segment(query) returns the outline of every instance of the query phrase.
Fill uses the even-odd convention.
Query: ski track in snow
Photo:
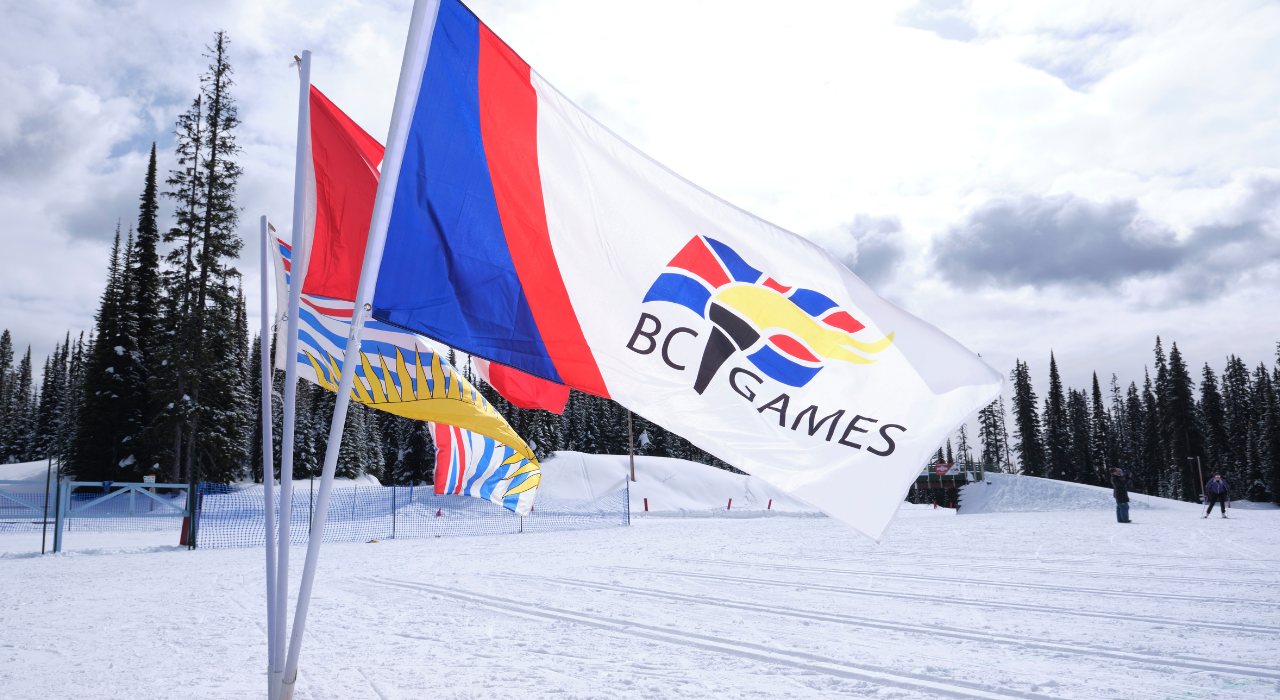
[[[1113,596],[1211,602],[1226,604],[1273,605],[1272,601],[1256,599],[1160,593],[1068,586],[1060,586],[1030,583],[1012,583],[971,578],[918,575],[877,571],[839,569],[782,565],[759,562],[723,560],[685,560],[694,563],[719,564],[742,567],[811,572],[815,573],[890,578],[1008,588],[1032,589],[1055,592],[1066,592]]]
[[[1280,690],[1280,585],[1263,579],[1280,571],[1280,510],[1238,510],[1230,520],[1200,520],[1195,512],[1142,511],[1140,526],[1118,525],[1108,511],[1009,513],[948,517],[905,511],[878,546],[828,518],[637,519],[629,529],[324,545],[303,651],[297,699],[476,700],[493,697],[637,699],[783,698],[1112,698],[1126,700],[1275,698]],[[176,533],[70,532],[65,554],[39,557],[39,533],[0,535],[0,698],[259,698],[265,694],[265,629],[261,549],[188,551],[174,546]],[[295,547],[291,583],[296,588],[303,554]]]

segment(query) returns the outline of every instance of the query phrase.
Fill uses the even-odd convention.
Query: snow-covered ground
[[[297,697],[384,700],[399,698],[815,698],[837,697],[1122,698],[1274,698],[1280,691],[1280,510],[1233,509],[1230,519],[1203,519],[1190,507],[1134,509],[1134,525],[1118,525],[1105,499],[1093,510],[1077,509],[1068,497],[1059,510],[973,514],[918,508],[904,511],[877,546],[830,518],[635,518],[630,528],[502,536],[325,545],[303,655]],[[265,694],[262,549],[185,551],[161,533],[71,532],[64,555],[38,557],[39,533],[0,535],[0,685],[3,698],[243,698]],[[1017,482],[975,486],[994,498]]]

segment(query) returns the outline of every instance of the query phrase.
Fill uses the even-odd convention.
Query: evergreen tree
[[[1013,411],[1017,441],[1015,448],[1020,473],[1031,476],[1045,476],[1044,448],[1042,443],[1040,418],[1036,408],[1037,398],[1033,389],[1028,364],[1017,360],[1012,375],[1015,391],[1013,401]]]
[[[1045,401],[1043,421],[1046,465],[1046,476],[1056,479],[1069,479],[1070,466],[1068,455],[1070,444],[1068,433],[1066,401],[1061,380],[1054,355],[1051,350],[1049,374],[1049,388]]]
[[[168,480],[175,483],[183,481],[182,444],[187,431],[191,405],[188,389],[191,381],[189,352],[193,296],[192,290],[196,272],[195,253],[197,249],[201,210],[204,206],[204,171],[200,163],[205,140],[203,93],[194,99],[190,108],[177,118],[175,151],[178,168],[171,170],[166,182],[170,189],[162,194],[175,201],[175,225],[163,234],[163,242],[174,245],[166,256],[167,269],[161,272],[161,282],[165,292],[161,300],[160,329],[152,349],[160,365],[151,380],[154,415],[151,427],[152,441],[160,458],[165,462],[169,472]]]
[[[16,462],[32,461],[37,458],[34,451],[36,442],[35,397],[34,393],[31,354],[30,345],[19,363],[13,377],[13,388],[10,407],[10,442],[7,448],[9,461]]]
[[[981,447],[980,460],[987,470],[994,471],[1000,471],[1002,461],[1001,456],[1002,442],[999,433],[999,426],[997,413],[998,407],[998,400],[994,400],[978,412],[979,443]]]
[[[1109,444],[1106,454],[1107,462],[1100,476],[1102,485],[1107,484],[1107,472],[1114,467],[1131,471],[1136,469],[1134,457],[1136,453],[1133,437],[1132,420],[1128,398],[1122,389],[1117,376],[1113,372],[1110,385],[1111,404],[1109,410]],[[1137,392],[1135,383],[1131,383],[1129,389],[1136,399]]]
[[[130,439],[140,470],[148,474],[154,474],[159,446],[155,444],[156,400],[152,395],[153,378],[157,356],[156,347],[163,342],[157,335],[161,326],[161,283],[158,250],[160,235],[158,223],[158,195],[156,146],[153,142],[140,203],[136,238],[132,247],[130,275],[130,317],[132,322],[130,351],[134,358],[135,377],[130,377],[131,386],[126,389],[130,404],[128,412],[135,425]]]
[[[14,418],[12,403],[15,390],[15,377],[13,367],[13,348],[10,330],[6,329],[0,335],[0,464],[8,463],[10,459],[9,447],[11,439],[10,435],[13,427],[11,423]]]
[[[1202,447],[1199,429],[1196,423],[1196,407],[1194,395],[1194,387],[1187,368],[1175,343],[1173,343],[1169,358],[1162,415],[1163,423],[1162,428],[1168,456],[1172,467],[1176,493],[1186,500],[1196,500],[1203,487],[1196,458],[1203,460]]]
[[[1093,457],[1094,445],[1088,399],[1085,392],[1068,389],[1066,410],[1067,466],[1065,473],[1061,478],[1079,483],[1091,483],[1096,480]]]
[[[234,280],[240,274],[229,263],[238,256],[242,243],[236,232],[239,213],[234,194],[241,170],[233,159],[239,151],[234,134],[239,123],[236,105],[230,93],[232,69],[227,56],[229,40],[224,32],[217,32],[205,55],[211,61],[193,106],[177,120],[178,169],[171,171],[165,195],[177,201],[176,226],[165,235],[166,242],[177,243],[168,256],[170,267],[162,277],[166,292],[161,332],[166,341],[154,348],[163,370],[151,385],[158,409],[152,429],[175,478],[192,482],[205,478],[200,469],[207,464],[216,471],[207,478],[224,479],[236,469],[232,455],[247,450],[248,441],[243,423],[245,409],[237,406],[235,383],[243,381],[235,366],[249,346],[245,337],[242,350],[230,347],[236,304]],[[215,346],[228,354],[213,355]]]
[[[1253,401],[1256,416],[1248,439],[1250,452],[1250,469],[1246,478],[1245,494],[1249,501],[1268,502],[1276,498],[1273,488],[1274,473],[1280,448],[1280,407],[1278,407],[1274,381],[1262,363],[1254,372],[1253,387]]]
[[[1228,462],[1226,456],[1230,451],[1227,444],[1225,415],[1222,398],[1219,392],[1217,378],[1210,365],[1206,362],[1203,368],[1199,402],[1197,406],[1197,422],[1201,426],[1204,443],[1204,468],[1207,473],[1220,472],[1230,481],[1231,473],[1227,470]]]
[[[120,469],[129,466],[129,447],[123,440],[131,435],[130,417],[121,407],[120,393],[125,385],[124,371],[117,371],[126,367],[126,318],[126,301],[127,283],[124,266],[126,261],[121,248],[120,231],[117,227],[109,263],[107,282],[95,320],[96,334],[92,349],[85,363],[84,392],[77,432],[68,455],[68,469],[77,479],[91,481],[119,480]]]
[[[1139,474],[1142,484],[1142,492],[1166,497],[1170,495],[1165,479],[1166,469],[1165,451],[1161,435],[1159,402],[1153,389],[1151,377],[1146,373],[1142,395],[1140,428],[1141,432],[1141,470]]]
[[[210,307],[229,306],[229,280],[239,273],[227,263],[238,256],[242,243],[236,232],[239,212],[235,204],[235,189],[242,170],[231,158],[239,152],[234,133],[239,123],[237,108],[230,94],[232,69],[227,57],[228,39],[225,32],[218,31],[206,57],[212,61],[202,81],[202,90],[206,103],[204,175],[204,208],[200,226],[200,243],[196,263],[198,274],[192,307],[194,314],[193,329],[187,349],[191,359],[192,398],[191,403],[190,436],[185,445],[185,460],[189,481],[201,480],[197,458],[203,428],[224,438],[231,427],[217,425],[218,418],[228,418],[228,411],[217,403],[239,377],[218,371],[218,357],[210,353],[206,337],[210,329]],[[203,403],[201,393],[206,394],[210,400]],[[227,444],[225,450],[233,449]]]
[[[1251,469],[1249,449],[1249,439],[1253,424],[1256,420],[1253,402],[1253,388],[1248,368],[1240,358],[1231,355],[1222,376],[1221,387],[1223,410],[1223,442],[1219,457],[1222,461],[1221,468],[1229,482],[1243,487]],[[1241,487],[1242,494],[1247,491]]]
[[[970,450],[967,426],[962,423],[957,432],[957,447],[955,457],[958,462],[967,464],[972,462],[972,456]]]
[[[1181,498],[1180,481],[1177,477],[1180,467],[1176,464],[1171,464],[1171,456],[1167,430],[1168,422],[1167,418],[1169,387],[1168,366],[1161,339],[1158,335],[1154,350],[1156,374],[1154,386],[1155,405],[1151,417],[1158,435],[1159,455],[1152,458],[1156,460],[1159,483],[1160,495],[1169,498]]]
[[[1115,462],[1116,443],[1113,434],[1113,420],[1105,404],[1096,371],[1092,379],[1091,422],[1090,426],[1091,438],[1091,451],[1092,467],[1082,482],[1096,485],[1108,483],[1107,474]],[[1113,374],[1113,398],[1118,388]]]

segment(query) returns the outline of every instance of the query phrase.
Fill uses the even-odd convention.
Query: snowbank
[[[1115,504],[1112,489],[1069,482],[1018,475],[987,472],[985,482],[969,484],[961,488],[959,514],[1109,510],[1114,510]],[[1201,507],[1191,503],[1131,493],[1131,510],[1157,509],[1162,510],[1197,510]]]
[[[670,517],[763,517],[781,515],[804,516],[822,516],[819,511],[785,494],[757,478],[733,473],[705,465],[678,459],[646,456],[636,456],[636,482],[630,484],[630,506],[633,517],[655,516]],[[542,462],[543,479],[539,489],[539,497],[574,499],[596,498],[626,486],[629,475],[629,464],[627,455],[593,455],[563,451]]]
[[[3,489],[17,493],[38,491],[43,492],[45,488],[45,483],[49,473],[49,463],[46,459],[32,462],[5,464],[0,465],[0,480],[35,481],[41,482],[37,485],[19,485],[7,484],[2,486]],[[55,474],[53,483],[56,483],[56,473]],[[54,469],[55,473],[57,468],[55,462]]]

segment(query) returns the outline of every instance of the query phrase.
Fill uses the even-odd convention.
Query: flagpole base
[[[292,681],[282,682],[280,686],[280,692],[277,700],[292,700],[294,695],[296,677],[296,673]]]
[[[283,677],[283,671],[273,671],[269,665],[269,700],[277,700],[281,697]]]

